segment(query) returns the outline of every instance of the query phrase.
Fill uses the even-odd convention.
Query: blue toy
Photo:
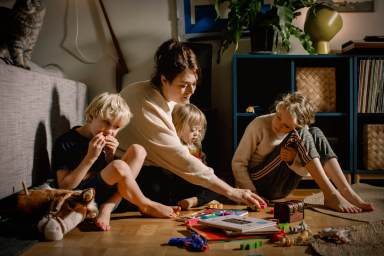
[[[169,246],[170,245],[181,247],[185,247],[187,250],[192,251],[204,251],[208,249],[208,247],[207,240],[196,233],[192,231],[192,235],[191,237],[179,238],[171,238],[168,242]]]

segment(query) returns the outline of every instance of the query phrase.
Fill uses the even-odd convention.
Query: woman
[[[191,154],[179,139],[172,121],[171,113],[175,104],[180,103],[188,103],[191,96],[195,92],[199,70],[196,57],[192,50],[178,41],[172,39],[163,43],[158,49],[155,55],[156,68],[151,81],[140,82],[127,86],[122,90],[121,95],[127,102],[133,114],[132,122],[120,133],[121,147],[125,148],[134,143],[138,143],[144,146],[148,153],[146,162],[138,178],[138,182],[145,195],[165,203],[174,204],[181,199],[195,195],[195,188],[192,184],[199,185],[237,202],[249,205],[254,205],[259,208],[265,204],[264,200],[249,190],[233,188],[215,175],[213,170]]]

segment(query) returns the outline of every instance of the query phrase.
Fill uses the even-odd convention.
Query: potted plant
[[[225,29],[218,54],[219,58],[232,43],[236,44],[236,50],[241,36],[245,31],[249,31],[251,40],[251,48],[252,52],[265,51],[272,51],[272,47],[276,46],[280,43],[282,48],[288,51],[291,49],[290,37],[294,36],[298,38],[306,51],[313,53],[315,52],[309,37],[303,30],[293,25],[293,20],[301,14],[298,10],[304,7],[311,7],[315,2],[315,0],[273,0],[273,4],[265,5],[263,0],[215,0],[215,5],[218,16],[220,16],[220,6],[226,3],[229,10],[226,29]]]

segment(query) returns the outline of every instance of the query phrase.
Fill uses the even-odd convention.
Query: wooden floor
[[[92,256],[105,255],[120,256],[151,255],[160,256],[165,255],[170,256],[172,255],[179,256],[192,254],[185,249],[165,245],[171,237],[183,237],[189,234],[182,223],[167,219],[162,219],[142,218],[138,212],[128,212],[120,214],[114,214],[111,222],[112,230],[108,232],[85,232],[81,231],[77,228],[65,236],[63,240],[52,242],[40,242],[24,252],[23,256],[50,255],[69,255],[73,256],[80,255]],[[280,247],[270,243],[265,238],[263,247],[252,250],[239,250],[241,241],[221,242],[210,242],[208,251],[202,253],[205,255],[218,255],[222,256],[229,255],[306,255],[311,254],[307,246]],[[336,227],[360,223],[318,213],[308,209],[305,209],[305,221],[314,233],[325,227]],[[317,190],[296,190],[293,194],[288,197],[291,199],[301,199],[305,196],[318,192]],[[257,217],[261,217],[272,216],[264,211],[250,213],[250,216]],[[228,204],[227,208],[244,208],[244,206],[229,206]]]

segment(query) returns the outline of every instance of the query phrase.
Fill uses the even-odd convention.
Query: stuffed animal
[[[94,189],[91,188],[80,191],[76,191],[60,189],[55,189],[50,187],[44,188],[30,189],[29,191],[24,185],[24,190],[17,195],[17,206],[20,212],[41,218],[37,226],[40,232],[44,234],[45,239],[50,240],[59,240],[63,239],[64,235],[73,229],[86,218],[95,218],[98,214],[98,210],[95,202],[94,201],[95,193]]]

